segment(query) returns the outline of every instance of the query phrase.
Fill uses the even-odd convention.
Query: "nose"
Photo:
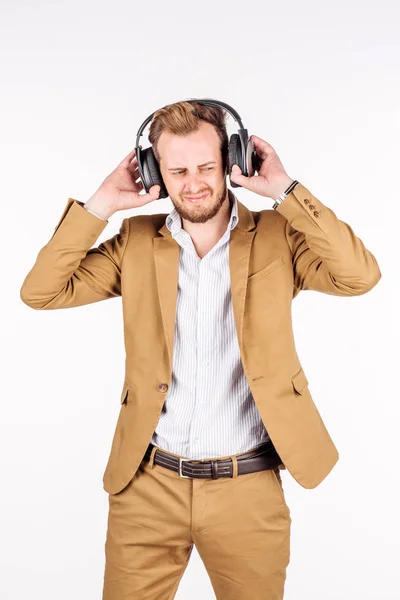
[[[189,174],[186,179],[185,194],[189,196],[192,195],[199,195],[202,193],[207,191],[208,189],[204,184],[200,177],[196,174],[191,175]]]

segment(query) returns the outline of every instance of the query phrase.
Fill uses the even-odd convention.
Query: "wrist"
[[[289,176],[285,175],[278,180],[274,181],[272,185],[269,188],[269,196],[275,201],[295,180]]]
[[[110,207],[100,198],[93,195],[89,200],[84,203],[84,208],[93,211],[100,218],[104,220],[108,220],[109,218],[115,211]]]
[[[284,200],[295,188],[298,184],[299,183],[297,180],[293,180],[291,184],[286,188],[286,190],[277,197],[273,206],[273,209],[277,209]]]

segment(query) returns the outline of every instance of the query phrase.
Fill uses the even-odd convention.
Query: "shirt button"
[[[307,199],[304,199],[304,202],[306,205],[310,203],[311,202]]]
[[[314,213],[313,213],[315,217],[319,217],[319,212],[318,211],[314,211]]]
[[[162,392],[166,392],[168,389],[168,385],[164,383],[161,383],[160,385],[159,383],[158,390]]]
[[[315,208],[315,206],[311,204],[310,203],[309,208],[310,210],[314,210]]]

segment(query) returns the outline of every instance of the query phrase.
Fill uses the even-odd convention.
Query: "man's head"
[[[228,198],[226,180],[228,156],[228,136],[225,123],[226,113],[221,107],[204,105],[182,101],[165,107],[155,112],[150,126],[149,137],[166,187],[171,200],[181,217],[193,223],[204,223],[216,215],[224,204],[229,202]],[[197,197],[207,193],[205,198],[198,203],[191,202],[189,197]]]

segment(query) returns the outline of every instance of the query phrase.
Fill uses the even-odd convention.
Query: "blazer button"
[[[168,385],[164,383],[160,383],[158,387],[159,391],[164,392],[166,392],[168,389]]]
[[[315,211],[313,212],[315,213],[313,213],[315,217],[319,217],[319,212]]]
[[[304,199],[304,202],[306,205],[310,203],[311,202],[307,199]]]
[[[314,210],[315,208],[315,206],[311,204],[310,204],[309,208],[310,210]]]

